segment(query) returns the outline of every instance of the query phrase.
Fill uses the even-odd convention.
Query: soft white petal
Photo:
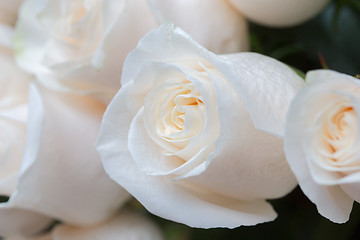
[[[0,64],[2,68],[0,75],[0,159],[0,194],[10,196],[15,189],[18,173],[20,168],[25,146],[27,114],[27,104],[29,76],[21,71],[15,64],[11,49],[5,48],[3,49],[0,45]],[[10,38],[11,33],[9,32],[0,37]],[[0,36],[1,34],[1,27],[0,29]]]
[[[331,0],[300,0],[302,1],[294,0],[229,0],[233,5],[248,18],[256,23],[261,24],[266,26],[279,27],[288,27],[296,25],[306,21],[313,17],[321,11]]]
[[[296,185],[296,181],[287,163],[282,148],[282,139],[256,129],[244,103],[238,93],[233,87],[230,82],[223,79],[212,78],[212,83],[216,91],[221,128],[214,152],[208,158],[208,167],[202,174],[193,177],[188,180],[215,192],[243,200],[276,198],[283,196],[291,191]],[[269,81],[268,85],[272,85]]]
[[[0,236],[5,237],[12,237],[27,236],[35,234],[45,229],[50,225],[52,221],[50,218],[45,216],[38,213],[23,209],[9,206],[9,203],[0,203]]]
[[[1,119],[2,117],[0,114],[0,180],[0,195],[10,196],[15,189],[19,169],[20,169],[22,157],[24,152],[25,143],[26,135],[26,125],[22,123],[15,122],[8,119]]]
[[[360,86],[359,80],[355,78],[346,74],[340,73],[332,70],[324,69],[318,69],[320,70],[315,70],[307,72],[306,77],[306,82],[311,85],[311,86],[316,88],[321,83],[325,83],[320,87],[330,90],[330,89],[335,90],[356,90],[356,86],[355,88],[354,85]],[[340,87],[341,85],[341,88],[337,88]]]
[[[254,123],[255,128],[281,137],[284,135],[285,121],[287,110],[290,103],[298,91],[304,84],[304,80],[292,70],[284,64],[274,59],[255,53],[236,53],[238,54],[222,55],[222,57],[232,63],[235,73],[229,73],[224,71],[224,74],[241,96],[250,113],[252,119]]]
[[[342,184],[340,185],[342,189],[346,193],[353,199],[357,202],[360,203],[360,187],[359,180],[358,182],[349,184]]]
[[[142,216],[131,213],[121,212],[114,217],[99,224],[93,226],[87,227],[77,227],[64,224],[58,226],[53,230],[52,235],[54,240],[87,240],[91,239],[106,240],[135,240],[139,239],[144,240],[159,240],[163,239],[162,235],[160,231],[155,224],[148,219]]]
[[[248,39],[247,24],[245,20],[240,13],[233,8],[227,1],[219,0],[213,0],[209,2],[208,0],[186,0],[178,1],[156,0],[151,0],[150,2],[153,11],[159,22],[162,23],[169,21],[173,22],[178,26],[187,32],[198,42],[211,51],[218,53],[227,53],[245,51],[249,49]]]
[[[15,205],[40,212],[70,223],[82,225],[95,223],[104,219],[111,215],[128,196],[123,189],[109,179],[103,169],[98,155],[95,150],[94,144],[104,107],[101,103],[85,96],[80,96],[63,93],[59,93],[32,85],[30,93],[28,132],[27,144],[23,162],[22,171],[15,194],[12,199]]]
[[[133,81],[142,69],[138,66],[145,66],[151,62],[159,62],[170,63],[191,61],[195,58],[202,58],[207,59],[211,56],[217,57],[192,39],[187,33],[171,24],[164,24],[150,32],[140,40],[137,47],[131,52],[129,54],[124,63],[123,72],[121,79],[121,84],[123,85],[131,81]]]

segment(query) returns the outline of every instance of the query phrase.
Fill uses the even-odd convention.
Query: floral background
[[[251,22],[249,26],[251,51],[260,53],[282,61],[297,70],[301,76],[309,70],[327,68],[354,76],[360,75],[360,0],[332,0],[330,4],[316,17],[298,26],[283,28],[274,28],[261,26]],[[280,199],[270,200],[278,215],[275,221],[251,226],[244,226],[233,229],[220,228],[208,229],[191,228],[185,225],[166,220],[147,212],[140,203],[133,199],[126,203],[124,208],[137,213],[142,216],[146,216],[155,222],[159,227],[165,239],[173,240],[232,239],[342,239],[360,239],[360,204],[355,203],[349,221],[344,224],[336,224],[318,214],[315,207],[297,186],[291,193]],[[0,202],[6,203],[9,198],[5,196],[0,196]]]

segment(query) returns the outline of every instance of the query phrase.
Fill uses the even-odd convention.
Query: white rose
[[[196,227],[236,227],[240,225],[251,225],[275,219],[276,213],[265,199],[281,197],[289,192],[297,184],[287,164],[282,149],[282,140],[270,134],[282,136],[284,128],[285,115],[289,102],[304,81],[283,64],[267,57],[252,53],[241,53],[234,55],[218,56],[208,51],[195,42],[183,31],[170,25],[163,25],[143,38],[136,49],[130,53],[125,63],[121,81],[122,87],[110,104],[105,112],[97,144],[97,148],[102,158],[105,169],[110,176],[133,195],[151,212],[162,217]]]
[[[313,17],[321,11],[331,0],[230,0],[230,2],[242,13],[248,18],[256,23],[268,26],[277,27],[288,27],[303,23]]]
[[[152,223],[149,219],[132,213],[122,212],[112,218],[95,225],[86,227],[80,227],[63,224],[56,225],[52,231],[42,236],[30,238],[8,238],[5,240],[90,240],[94,239],[103,240],[162,240],[163,238],[161,233],[157,226]]]
[[[23,0],[10,0],[12,1],[6,0],[0,0],[0,23],[4,24],[13,25],[15,24],[19,8]]]
[[[30,82],[30,77],[19,70],[15,64],[11,50],[0,45],[0,62],[2,69],[0,76],[0,195],[10,196],[9,202],[0,203],[0,236],[28,234],[38,231],[48,225],[50,219],[40,214],[78,225],[92,224],[105,219],[112,215],[129,195],[106,176],[94,145],[101,119],[105,106],[98,101],[86,96],[78,96],[67,93],[58,93],[38,86]]]
[[[40,81],[49,87],[62,90],[73,90],[84,93],[89,93],[111,98],[120,86],[119,76],[121,72],[122,63],[129,51],[133,49],[142,36],[157,25],[147,5],[146,0],[114,0],[53,0],[49,1],[39,0],[26,0],[22,6],[16,28],[16,32],[14,41],[19,65],[28,72],[35,74]]]
[[[347,75],[328,70],[317,70],[308,72],[306,79],[306,85],[298,94],[292,102],[288,112],[285,139],[284,138],[286,157],[299,182],[301,188],[311,201],[315,203],[320,214],[337,223],[342,223],[348,221],[354,200],[360,203],[360,147],[359,143],[360,109],[360,84],[359,80]]]
[[[179,1],[157,0],[150,0],[150,4],[154,13],[154,16],[161,22],[172,21],[178,26],[182,28],[198,42],[211,51],[217,53],[230,53],[234,52],[247,51],[249,48],[247,25],[246,21],[239,11],[238,11],[226,1],[222,0],[185,0]]]

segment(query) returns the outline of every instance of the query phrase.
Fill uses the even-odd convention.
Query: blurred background
[[[331,4],[319,15],[315,18],[301,25],[295,27],[278,29],[262,27],[255,24],[250,24],[250,39],[252,51],[261,53],[270,56],[288,64],[304,72],[314,69],[324,68],[324,62],[328,68],[354,76],[360,73],[360,0],[333,0]]]

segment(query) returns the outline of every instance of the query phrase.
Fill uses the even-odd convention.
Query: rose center
[[[347,148],[352,145],[355,140],[356,136],[355,134],[357,126],[356,121],[356,115],[352,106],[344,106],[340,106],[335,109],[335,113],[331,116],[328,122],[324,126],[324,131],[326,138],[326,145],[332,161],[344,161],[350,157],[349,154],[350,151]]]
[[[199,108],[201,108],[203,104],[200,93],[198,92],[190,82],[186,81],[172,86],[174,87],[173,91],[167,93],[165,97],[165,101],[161,105],[161,121],[159,124],[159,129],[162,136],[171,139],[177,138],[181,135],[188,137],[190,137],[198,133],[201,126],[201,117]]]

